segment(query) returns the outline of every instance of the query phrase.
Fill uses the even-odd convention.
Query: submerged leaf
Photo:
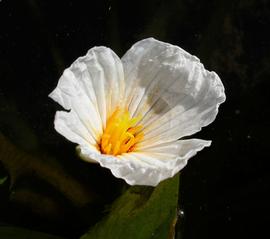
[[[14,227],[5,226],[1,226],[0,229],[0,238],[15,239],[64,239],[53,235],[46,234],[41,232],[34,231],[26,229]]]
[[[1,153],[0,161],[9,173],[10,181],[10,188],[12,189],[16,183],[20,179],[29,175],[36,178],[40,179],[46,182],[54,187],[68,199],[72,202],[72,204],[78,207],[82,207],[96,200],[98,196],[87,187],[83,185],[71,175],[66,172],[64,168],[54,159],[49,157],[50,156],[44,157],[45,156],[38,157],[31,154],[25,152],[19,149],[15,146],[0,132],[0,155]]]
[[[0,178],[0,185],[4,184],[6,181],[8,177],[6,176],[7,177]]]
[[[174,238],[174,227],[176,223],[177,217],[178,190],[179,188],[179,175],[160,183],[156,188],[144,186],[135,186],[131,187],[120,197],[112,204],[110,214],[92,228],[86,234],[81,237],[81,239],[101,239],[105,238],[110,239],[127,239],[125,238],[134,239],[148,239],[152,238],[159,239],[170,239]]]

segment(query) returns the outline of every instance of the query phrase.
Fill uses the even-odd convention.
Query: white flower
[[[102,166],[110,169],[114,176],[123,179],[130,185],[148,185],[155,186],[161,181],[173,176],[182,169],[190,158],[205,147],[210,146],[211,141],[196,139],[180,139],[194,134],[213,121],[217,115],[219,105],[225,101],[224,88],[220,79],[216,73],[207,71],[196,57],[191,55],[179,47],[150,38],[138,42],[120,59],[111,49],[104,47],[95,47],[89,50],[85,56],[79,58],[68,68],[64,72],[60,79],[56,88],[49,96],[69,111],[57,111],[55,117],[55,129],[67,139],[77,144],[82,158],[87,161],[96,161]]]

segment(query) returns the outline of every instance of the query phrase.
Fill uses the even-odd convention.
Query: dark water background
[[[120,56],[136,41],[150,36],[179,46],[199,57],[207,69],[216,71],[222,80],[226,90],[227,101],[221,107],[216,121],[196,135],[197,138],[213,140],[212,146],[206,149],[191,160],[181,175],[180,206],[184,213],[177,230],[181,232],[184,239],[199,238],[261,238],[262,233],[267,231],[269,224],[269,168],[266,163],[269,159],[269,137],[270,59],[270,9],[267,0],[212,1],[177,0],[157,1],[57,1],[25,0],[20,1],[0,0],[0,7],[0,124],[2,134],[0,140],[0,179],[8,178],[0,184],[0,224],[20,226],[72,238],[82,234],[90,224],[95,222],[106,213],[106,207],[119,193],[125,183],[111,176],[109,171],[76,159],[73,145],[56,132],[53,127],[54,112],[60,107],[46,96],[53,90],[63,70],[93,46],[104,45],[111,48]]]

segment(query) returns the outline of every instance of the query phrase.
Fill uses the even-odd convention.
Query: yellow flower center
[[[106,128],[101,137],[100,144],[100,148],[101,152],[105,154],[116,155],[133,151],[137,142],[143,138],[143,133],[141,132],[142,126],[140,125],[134,125],[139,121],[139,117],[131,118],[129,112],[126,110],[122,110],[117,108],[108,120],[107,119]]]

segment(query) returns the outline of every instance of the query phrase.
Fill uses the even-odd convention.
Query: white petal
[[[87,135],[87,141],[93,145],[99,138],[102,133],[109,113],[118,105],[124,93],[124,86],[123,69],[121,61],[113,51],[108,48],[102,47],[94,47],[83,57],[78,58],[68,69],[66,69],[60,79],[56,88],[49,96],[65,108],[70,111],[69,113],[59,112],[55,119],[55,126],[57,131],[73,142],[80,144],[78,137],[71,136],[70,130],[83,138]]]
[[[123,154],[116,157],[93,152],[87,147],[81,147],[81,152],[84,160],[89,161],[95,160],[100,163],[100,165],[109,169],[115,177],[124,179],[129,185],[143,185],[156,186],[161,181],[174,176],[178,172],[186,165],[188,159],[195,155],[199,151],[211,144],[211,141],[207,141],[196,139],[192,139],[188,140],[182,140],[172,143],[146,149],[144,152],[136,152]]]
[[[74,112],[70,112],[58,111],[55,116],[55,120],[54,122],[56,131],[61,134],[65,137],[72,142],[80,144],[85,143],[95,144],[95,140],[89,132],[87,128],[81,123],[79,118],[78,117]]]
[[[127,87],[126,92],[126,102],[132,115],[138,115],[142,116],[141,124],[144,126],[144,139],[139,146],[141,147],[169,142],[172,142],[184,136],[192,135],[214,120],[218,111],[218,107],[225,99],[224,88],[217,74],[205,70],[203,66],[196,57],[191,55],[182,49],[176,46],[150,38],[137,42],[122,58]]]

